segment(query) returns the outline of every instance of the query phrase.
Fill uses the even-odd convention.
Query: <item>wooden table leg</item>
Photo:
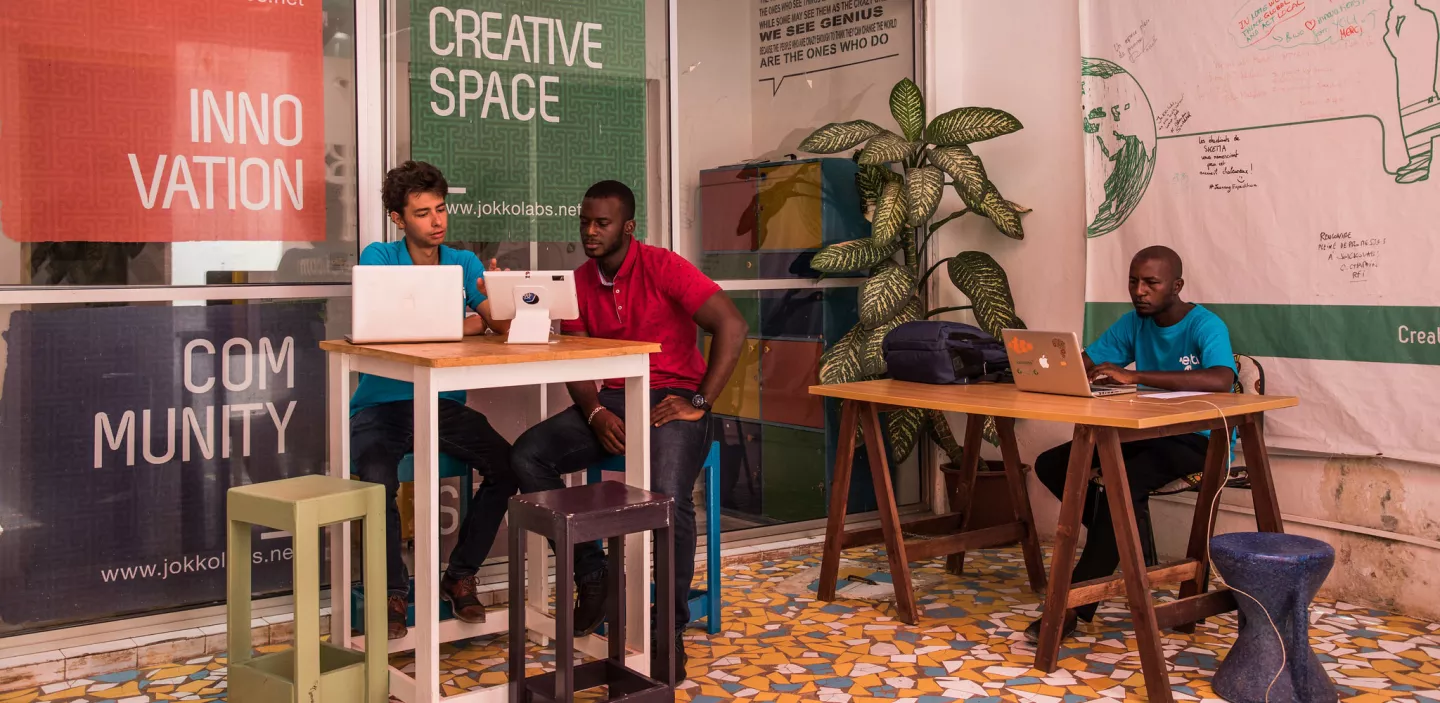
[[[961,472],[961,483],[958,497],[964,504],[951,506],[951,512],[961,512],[959,532],[968,532],[974,507],[973,495],[976,486],[978,466],[980,461],[979,449],[983,434],[984,416],[969,414],[967,418],[962,447]],[[947,573],[958,576],[963,574],[965,551],[947,555],[946,566]]]
[[[1265,444],[1263,428],[1263,415],[1251,415],[1249,421],[1241,425],[1239,429],[1254,501],[1257,525],[1260,531],[1273,532],[1284,532],[1283,522],[1268,458],[1268,450]]]
[[[1124,578],[1128,606],[1130,610],[1143,672],[1148,700],[1152,703],[1173,703],[1173,698],[1156,618],[1149,577],[1142,550],[1118,433],[1114,428],[1098,428],[1097,435],[1102,473],[1121,561],[1120,567]]]
[[[995,418],[996,425],[1012,506],[1013,519],[1024,524],[1025,532],[1021,544],[1031,588],[1035,593],[1044,593],[1046,588],[1046,577],[1044,569],[1043,556],[1036,530],[1025,477],[1022,468],[1015,432],[1015,422],[1013,418]]]
[[[862,403],[846,400],[841,402],[841,416],[836,460],[830,486],[830,500],[820,579],[818,587],[818,598],[823,601],[835,601],[839,562],[841,554],[856,438],[858,407]]]
[[[1211,432],[1198,496],[1192,521],[1192,526],[1187,551],[1187,558],[1197,560],[1198,569],[1195,577],[1181,584],[1180,597],[1184,598],[1208,592],[1209,580],[1208,541],[1213,532],[1214,514],[1212,507],[1227,478],[1227,468],[1230,449],[1228,438],[1221,432]],[[1175,630],[1184,633],[1194,633],[1197,622],[1176,625]]]
[[[1051,571],[1042,620],[1040,639],[1036,653],[1036,668],[1048,673],[1056,670],[1062,629],[1068,610],[1067,605],[1075,559],[1075,555],[1095,448],[1094,428],[1077,424],[1074,431],[1051,564]]]
[[[876,406],[872,403],[866,403],[859,410],[865,433],[867,453],[879,511],[881,524],[894,588],[899,619],[908,624],[915,625],[918,621],[909,566],[904,544],[904,539],[885,449],[884,435]]]

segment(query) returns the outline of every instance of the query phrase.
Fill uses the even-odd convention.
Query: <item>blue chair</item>
[[[720,565],[721,517],[719,481],[720,468],[719,455],[720,447],[719,442],[713,442],[701,468],[705,481],[707,530],[707,589],[690,589],[689,602],[692,623],[704,616],[709,634],[718,634],[721,630]],[[623,472],[625,468],[624,456],[612,456],[590,466],[587,475],[587,483],[601,482],[603,471]]]
[[[458,478],[462,481],[460,507],[460,517],[462,520],[468,508],[469,498],[473,493],[473,473],[471,467],[459,460],[441,452],[439,463],[439,477],[443,479],[448,478]],[[351,615],[352,626],[363,633],[363,588],[357,584],[352,586]],[[397,467],[398,480],[402,483],[413,483],[415,479],[414,462],[414,454],[406,454],[401,460]],[[410,578],[410,595],[407,601],[407,626],[413,627],[415,623],[414,578]],[[452,615],[450,604],[441,598],[439,616],[441,620],[449,619]]]

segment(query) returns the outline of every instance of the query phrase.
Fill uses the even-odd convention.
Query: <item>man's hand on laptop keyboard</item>
[[[1102,363],[1094,367],[1089,374],[1091,383],[1099,385],[1131,385],[1137,382],[1135,372],[1122,368],[1110,363]]]

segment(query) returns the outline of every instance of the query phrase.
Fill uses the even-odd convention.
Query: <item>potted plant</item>
[[[928,240],[944,225],[970,214],[988,219],[1003,236],[1023,240],[1022,215],[1031,210],[1004,198],[969,145],[1019,131],[1023,126],[1011,113],[989,107],[962,107],[926,120],[924,95],[908,77],[895,84],[888,103],[899,133],[865,120],[826,124],[807,136],[799,149],[815,154],[834,154],[854,149],[859,170],[855,180],[872,227],[871,236],[828,246],[817,253],[810,265],[823,275],[870,272],[859,292],[859,322],[821,356],[819,374],[822,385],[880,378],[886,373],[881,344],[887,334],[901,324],[959,310],[972,310],[978,326],[998,338],[1002,329],[1025,327],[1016,312],[1006,272],[988,253],[967,250],[929,263],[926,256]],[[942,412],[908,408],[886,413],[884,429],[896,462],[906,460],[926,431],[957,465],[962,451]],[[926,309],[925,284],[943,264],[948,278],[969,300],[970,305]],[[965,207],[935,219],[945,187],[953,187]],[[977,479],[976,492],[991,484],[989,503],[1009,502],[1004,480]],[[959,482],[947,470],[952,501]],[[997,442],[993,426],[987,423],[985,437]]]

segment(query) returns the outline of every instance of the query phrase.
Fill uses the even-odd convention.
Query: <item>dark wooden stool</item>
[[[518,703],[536,700],[570,703],[576,691],[608,685],[609,700],[630,703],[673,702],[675,685],[673,541],[673,499],[612,480],[587,485],[515,496],[509,502],[509,621],[510,643],[509,660],[510,702]],[[625,666],[626,618],[624,535],[651,530],[655,538],[655,572],[658,576],[654,604],[658,615],[653,627],[665,636],[656,638],[658,671],[647,677]],[[526,651],[524,585],[525,563],[524,534],[528,530],[554,541],[556,556],[556,672],[524,678]],[[573,629],[574,575],[574,545],[601,539],[608,540],[610,604],[608,615],[609,658],[575,666]]]

